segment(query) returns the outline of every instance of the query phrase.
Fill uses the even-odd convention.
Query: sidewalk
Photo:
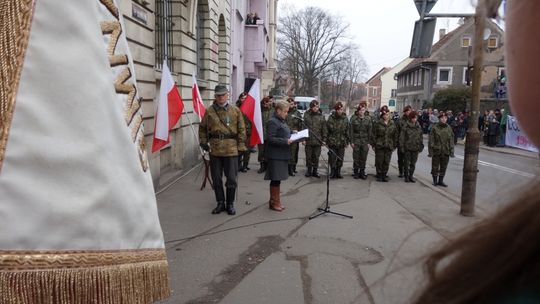
[[[538,153],[525,150],[508,146],[504,146],[500,147],[496,146],[494,147],[490,147],[481,143],[480,144],[480,149],[482,149],[501,153],[515,155],[519,156],[532,158],[537,159],[539,158]],[[457,144],[460,145],[465,145],[465,141],[461,140],[458,140]]]
[[[268,181],[263,181],[263,174],[255,173],[259,165],[252,163],[248,173],[240,173],[236,216],[209,214],[215,205],[213,192],[209,187],[199,192],[203,175],[202,167],[196,168],[158,196],[158,207],[166,241],[173,295],[165,303],[229,303],[234,304],[285,303],[289,304],[322,303],[407,303],[422,283],[422,266],[418,259],[436,245],[454,236],[454,232],[470,225],[480,219],[458,216],[459,206],[449,197],[433,190],[427,181],[412,184],[403,182],[392,167],[389,173],[391,179],[389,183],[375,182],[373,166],[366,170],[371,174],[366,181],[351,178],[352,166],[349,148],[344,168],[344,179],[330,181],[330,205],[332,211],[352,215],[353,219],[328,214],[307,220],[323,204],[326,194],[326,175],[320,179],[303,177],[304,167],[299,165],[299,174],[282,183],[282,198],[287,208],[283,213],[268,210]],[[369,155],[368,164],[374,164],[373,156]]]

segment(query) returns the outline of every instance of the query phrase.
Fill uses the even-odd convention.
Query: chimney
[[[439,32],[439,40],[441,40],[446,34],[446,29],[440,29]]]

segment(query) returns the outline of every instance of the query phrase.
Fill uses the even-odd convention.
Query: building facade
[[[183,172],[190,169],[201,162],[201,156],[198,144],[198,133],[199,119],[192,108],[192,74],[196,77],[203,101],[207,107],[212,104],[214,87],[219,83],[229,85],[231,92],[231,102],[235,102],[238,94],[251,85],[245,79],[261,78],[262,94],[268,94],[274,83],[276,15],[277,0],[241,0],[237,1],[203,0],[116,0],[120,6],[132,55],[135,63],[138,93],[142,97],[140,104],[143,110],[145,133],[145,141],[155,188],[159,188]],[[184,110],[180,122],[170,131],[170,144],[155,153],[150,153],[155,123],[154,118],[161,79],[161,69],[165,59],[184,101]],[[254,24],[246,25],[247,13],[256,12],[260,19]]]
[[[413,60],[410,58],[406,58],[396,65],[389,70],[381,76],[381,106],[386,105],[390,111],[401,111],[402,107],[397,106],[397,79],[396,74],[400,71]]]
[[[472,71],[467,67],[472,66],[473,55],[472,50],[474,31],[474,20],[471,18],[466,20],[458,28],[447,34],[441,31],[439,41],[433,45],[431,56],[427,58],[419,58],[415,59],[397,74],[398,82],[397,98],[399,107],[410,105],[416,109],[420,109],[430,102],[437,91],[451,87],[462,87],[471,85]],[[495,98],[496,88],[505,77],[504,52],[504,34],[501,28],[489,19],[486,24],[486,36],[483,42],[484,60],[482,70],[481,99]]]
[[[373,110],[377,109],[381,107],[381,86],[382,88],[381,76],[385,73],[391,69],[388,67],[384,67],[376,73],[366,82],[367,96],[367,108]]]

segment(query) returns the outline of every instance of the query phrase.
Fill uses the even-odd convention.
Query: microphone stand
[[[318,213],[309,217],[308,219],[311,220],[323,214],[328,213],[345,217],[353,219],[353,216],[348,215],[331,211],[330,209],[329,200],[330,176],[330,167],[328,161],[322,156],[321,156],[326,165],[327,170],[326,187],[326,198],[324,208],[317,207]],[[302,125],[308,129],[310,134],[312,134],[315,138],[320,144],[328,149],[328,155],[330,156],[331,152],[338,160],[342,160],[335,152],[335,151],[325,144],[322,140],[316,133],[311,131],[311,127],[307,125],[304,119],[296,116],[292,117],[298,119],[302,122]]]

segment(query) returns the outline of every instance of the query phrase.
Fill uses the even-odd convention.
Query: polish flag
[[[205,112],[205,107],[203,102],[202,101],[201,95],[198,87],[196,79],[195,74],[193,74],[192,96],[193,108],[195,112],[198,115],[200,122],[204,116]]]
[[[152,152],[155,152],[159,150],[170,142],[169,133],[179,120],[184,108],[184,105],[178,90],[165,60],[164,59],[158,104],[155,117],[155,122],[154,137],[152,147]]]
[[[248,95],[242,104],[240,109],[249,119],[252,123],[252,129],[250,141],[251,146],[264,143],[263,130],[262,118],[260,100],[260,80],[256,79],[249,91]]]

